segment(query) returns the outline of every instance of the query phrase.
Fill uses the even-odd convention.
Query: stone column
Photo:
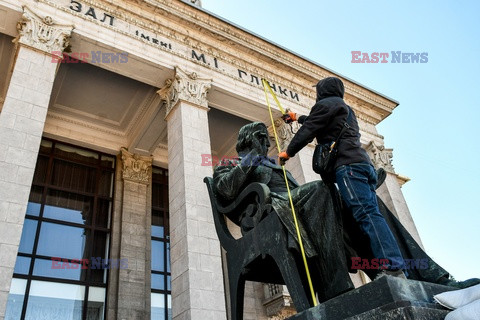
[[[423,249],[423,246],[420,237],[410,213],[401,189],[401,186],[409,180],[409,178],[400,175],[395,172],[391,159],[393,158],[393,149],[386,149],[383,145],[379,145],[372,140],[367,146],[366,149],[376,169],[382,168],[388,173],[384,183],[377,190],[378,196],[384,201],[386,205],[394,214]]]
[[[41,18],[24,6],[23,18],[18,24],[19,34],[15,40],[16,44],[16,60],[0,118],[0,319],[4,318],[6,304],[23,225],[27,205],[36,162],[54,79],[58,64],[52,62],[52,52],[61,53],[68,44],[68,39],[74,27],[58,25],[54,23],[51,17]]]
[[[206,96],[211,84],[211,79],[199,78],[196,73],[187,73],[176,67],[175,78],[166,82],[165,87],[158,91],[166,105],[166,118],[168,126],[169,207],[170,211],[172,290],[173,319],[180,320],[226,319],[225,299],[220,250],[220,246],[214,226],[211,208],[206,187],[202,178],[212,175],[212,168],[201,164],[201,155],[211,153],[207,113],[208,107]]]
[[[152,158],[132,154],[125,149],[121,149],[123,187],[121,198],[121,218],[118,224],[115,220],[113,225],[118,227],[120,232],[119,251],[119,258],[127,262],[127,267],[118,269],[118,290],[116,302],[116,317],[110,313],[108,318],[121,320],[140,319],[150,319],[150,307],[151,257],[150,253],[151,241],[151,192]],[[112,241],[112,247],[116,244]]]

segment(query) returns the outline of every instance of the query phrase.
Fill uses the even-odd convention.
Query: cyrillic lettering
[[[269,86],[276,92],[277,90],[276,89],[276,85],[274,84],[270,84],[269,82]]]
[[[109,25],[113,26],[113,23],[114,17],[108,14],[104,13],[104,16],[102,20],[99,21],[104,22],[105,22],[105,21],[107,17],[111,19],[110,20]]]
[[[299,101],[299,98],[297,93],[293,93],[291,90],[290,93],[291,98],[296,100]]]
[[[89,9],[85,14],[86,16],[90,16],[97,20],[97,19],[94,8],[93,7],[89,7]]]
[[[238,73],[240,78],[242,78],[242,74],[245,74],[243,75],[247,76],[247,73],[245,71],[238,69]]]
[[[195,51],[195,50],[192,49],[192,58],[196,58],[199,61],[203,61],[201,62],[206,63],[205,57],[204,54],[201,54],[199,57],[197,54]]]
[[[216,68],[219,68],[217,58],[214,58],[214,64]]]
[[[150,41],[150,37],[149,36],[145,36],[142,32],[141,37],[142,38],[147,40]]]
[[[160,45],[166,48],[168,48],[168,43],[162,42],[160,42]],[[200,57],[200,58],[203,57],[203,61],[205,62],[205,59],[203,53]],[[192,50],[192,58],[194,58],[194,50]],[[197,60],[199,60],[198,57]]]
[[[255,79],[256,84],[259,85],[260,85],[260,84],[259,80],[257,76],[251,75],[251,82],[253,83]]]
[[[76,1],[72,0],[71,1],[70,3],[72,4],[69,8],[74,11],[77,12],[81,12],[82,8],[82,4]],[[73,7],[73,4],[77,5],[75,6],[77,7]]]
[[[279,87],[278,85],[279,93],[284,95],[287,96],[288,96],[286,92],[287,90],[288,89],[283,89],[283,91],[280,85]]]

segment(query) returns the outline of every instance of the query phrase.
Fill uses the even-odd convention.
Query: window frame
[[[42,255],[37,253],[39,242],[40,231],[43,223],[52,223],[57,225],[84,228],[90,235],[85,244],[85,255],[90,260],[93,254],[96,233],[106,234],[104,257],[109,259],[111,248],[111,227],[113,220],[115,198],[116,169],[117,163],[115,155],[105,153],[56,140],[42,137],[42,144],[46,142],[50,144],[49,150],[45,150],[40,147],[35,168],[34,178],[32,182],[30,194],[35,187],[42,189],[40,204],[40,210],[38,216],[25,213],[25,219],[37,221],[33,245],[31,253],[17,253],[17,257],[26,257],[31,259],[27,274],[14,273],[13,278],[23,279],[27,280],[22,308],[21,319],[25,319],[32,281],[42,281],[85,286],[84,295],[82,305],[82,319],[86,320],[88,308],[89,291],[90,287],[98,287],[105,288],[105,295],[103,315],[103,320],[107,317],[109,268],[105,270],[101,281],[94,281],[90,278],[92,274],[90,264],[86,271],[85,279],[76,280],[34,275],[35,260],[39,259],[50,260],[57,257]],[[90,223],[79,223],[44,217],[44,210],[47,205],[46,200],[50,190],[64,192],[93,198],[93,204]],[[53,181],[53,169],[55,160],[62,161],[95,169],[94,192],[83,191],[55,185]],[[62,145],[78,150],[96,154],[98,158],[94,163],[77,159],[70,159],[66,156],[55,153],[57,145]],[[99,200],[110,202],[106,227],[96,225],[97,221],[98,207],[101,202]],[[111,174],[110,192],[108,196],[100,194],[101,177],[105,171]],[[47,158],[45,181],[35,181],[40,157]],[[102,157],[112,158],[112,166],[102,165]],[[64,259],[70,263],[75,259]]]

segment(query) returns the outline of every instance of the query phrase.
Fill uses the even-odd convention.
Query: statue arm
[[[241,164],[240,160],[228,160],[228,161],[215,168],[213,176],[214,184],[215,191],[222,196],[225,200],[231,200],[235,199],[238,194],[242,191],[244,183],[247,179],[249,173],[253,171],[254,166],[249,166]]]

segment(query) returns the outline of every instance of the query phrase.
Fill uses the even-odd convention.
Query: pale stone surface
[[[207,192],[204,186],[195,182],[202,181],[205,176],[211,176],[212,172],[210,167],[201,166],[201,154],[210,154],[207,109],[180,100],[173,106],[167,116],[168,128],[169,166],[169,190],[171,235],[172,277],[172,295],[173,319],[226,319],[224,288],[219,244],[211,215],[204,214],[200,216],[196,213],[211,210]]]
[[[0,245],[5,244],[11,245],[6,252],[9,256],[0,260],[0,278],[5,278],[0,293],[8,293],[23,225],[26,205],[27,204],[37,156],[48,106],[49,97],[55,75],[56,65],[49,62],[45,53],[38,52],[26,47],[20,46],[18,50],[18,55],[10,84],[0,117],[0,210],[8,210],[8,212],[0,212],[0,217],[7,216],[7,222],[0,224]],[[49,83],[39,92],[25,86],[28,79],[39,79],[41,78]],[[19,70],[27,70],[26,64],[39,66],[42,70],[42,74],[32,73],[24,73]],[[0,310],[4,309],[7,300],[3,298],[0,302]],[[31,113],[34,107],[38,110],[45,110],[42,112]],[[24,94],[28,90],[32,95],[28,96]],[[2,294],[0,298],[7,296]],[[4,313],[0,313],[1,318]]]
[[[122,169],[123,184],[120,223],[114,221],[114,227],[120,230],[112,230],[115,243],[113,245],[120,259],[128,259],[128,268],[118,270],[118,281],[115,285],[118,289],[116,298],[116,312],[117,319],[144,319],[150,317],[150,253],[151,197],[147,195],[151,194],[151,158],[134,155],[122,150],[122,160],[119,165]]]

